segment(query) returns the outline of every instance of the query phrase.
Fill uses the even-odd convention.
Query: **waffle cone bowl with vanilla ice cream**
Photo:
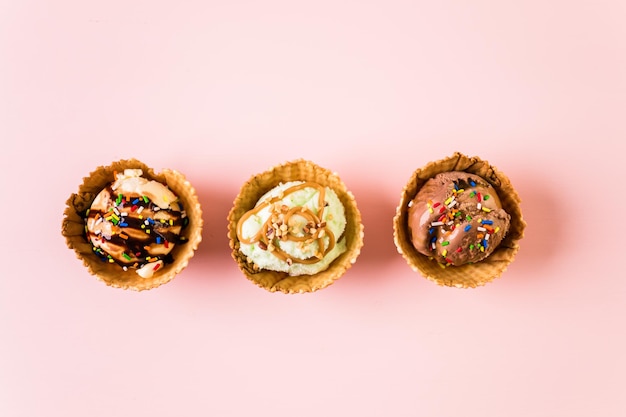
[[[183,174],[175,170],[165,169],[158,173],[143,163],[135,159],[115,161],[107,166],[100,166],[84,179],[77,192],[72,194],[67,200],[62,223],[62,232],[68,247],[74,251],[90,273],[109,286],[140,291],[155,288],[170,281],[186,267],[200,244],[203,223],[202,212],[195,190]]]
[[[342,276],[356,260],[362,248],[364,232],[360,214],[355,199],[338,175],[309,161],[301,159],[274,166],[262,173],[253,176],[243,184],[228,215],[228,235],[233,258],[247,279],[265,290],[289,294],[314,292],[330,285]]]
[[[516,256],[526,226],[520,207],[521,199],[506,175],[492,165],[476,156],[470,157],[457,152],[451,156],[428,164],[414,172],[402,191],[400,201],[393,219],[393,234],[396,248],[412,269],[439,285],[463,288],[472,288],[484,285],[501,276]]]

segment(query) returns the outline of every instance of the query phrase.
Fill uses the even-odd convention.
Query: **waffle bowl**
[[[286,294],[314,292],[330,285],[342,276],[356,261],[362,248],[364,235],[361,215],[353,195],[346,187],[337,174],[319,166],[310,161],[300,159],[271,167],[266,171],[253,176],[246,182],[242,186],[227,217],[229,245],[232,250],[231,255],[246,278],[258,286],[270,292],[281,292]],[[311,181],[334,190],[345,209],[347,223],[343,235],[338,239],[346,239],[346,251],[333,261],[326,270],[310,275],[291,276],[286,273],[260,269],[247,260],[247,256],[240,251],[240,244],[237,234],[237,225],[240,218],[255,206],[257,202],[264,194],[280,184],[292,181]]]
[[[506,175],[492,165],[476,156],[470,157],[456,152],[449,157],[429,163],[415,171],[403,188],[393,221],[393,238],[397,249],[412,269],[437,284],[443,286],[463,288],[473,288],[485,285],[503,274],[514,259],[519,249],[519,242],[523,238],[526,225],[520,207],[521,199]],[[412,244],[408,221],[408,205],[426,181],[441,172],[462,171],[477,175],[489,182],[497,192],[503,208],[511,217],[510,228],[499,246],[484,260],[471,264],[443,267],[428,256],[418,252]]]
[[[116,288],[139,291],[153,289],[170,281],[186,267],[197,249],[202,239],[201,233],[203,224],[201,207],[195,190],[183,174],[175,170],[166,169],[158,173],[143,163],[135,159],[115,161],[107,166],[100,166],[84,178],[77,192],[70,195],[66,202],[62,223],[62,233],[69,248],[75,251],[77,257],[92,275],[107,285]],[[94,252],[92,244],[86,239],[84,215],[99,192],[115,181],[115,173],[126,169],[142,169],[144,178],[164,183],[178,198],[188,217],[189,223],[180,233],[188,241],[176,245],[170,252],[174,262],[166,264],[150,278],[143,278],[131,269],[125,271],[116,263],[103,262]]]

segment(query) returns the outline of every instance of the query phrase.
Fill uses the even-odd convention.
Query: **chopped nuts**
[[[333,217],[323,209],[331,205],[326,201],[311,201],[301,205],[289,200],[280,201],[302,187],[298,186],[289,188],[260,203],[251,212],[256,213],[265,208],[266,221],[261,225],[261,230],[249,238],[245,239],[244,243],[253,243],[260,250],[267,251],[289,266],[294,264],[315,262],[328,254],[334,242],[328,240],[333,234],[327,224]],[[300,253],[306,254],[303,259],[291,253],[295,249]],[[317,188],[321,198],[323,194],[321,187],[313,186],[312,188]],[[248,259],[250,263],[257,267],[252,260]]]

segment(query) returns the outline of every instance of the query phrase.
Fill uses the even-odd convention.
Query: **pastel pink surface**
[[[436,2],[379,1],[357,2],[48,1],[0,1],[0,160],[3,171],[0,301],[0,415],[5,416],[247,416],[251,415],[468,416],[626,416],[626,338],[624,331],[626,284],[618,238],[626,231],[620,213],[626,201],[621,190],[626,108],[626,3],[618,1]],[[246,280],[230,257],[225,219],[240,185],[254,173],[295,158],[307,158],[338,173],[356,198],[365,224],[365,246],[356,264],[336,284],[312,294],[287,296],[263,291]],[[139,293],[110,288],[90,276],[66,245],[59,229],[65,201],[94,167],[132,156],[159,170],[169,167],[183,172],[199,193],[205,221],[202,244],[187,268],[175,280],[154,290]],[[528,227],[516,260],[502,277],[482,288],[467,290],[438,287],[410,270],[392,243],[392,218],[404,184],[415,168],[458,151],[482,157],[506,173],[518,189]]]

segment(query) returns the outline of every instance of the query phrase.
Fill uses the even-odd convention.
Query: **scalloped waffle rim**
[[[419,273],[429,280],[441,286],[464,288],[473,288],[485,285],[503,274],[514,259],[519,249],[519,242],[523,238],[526,224],[523,218],[520,205],[521,199],[507,176],[492,165],[476,156],[470,157],[459,152],[455,152],[452,156],[436,161],[430,162],[423,167],[415,170],[401,192],[401,197],[393,219],[393,234],[394,242],[398,251],[414,271]],[[418,252],[411,243],[408,225],[408,205],[425,182],[437,174],[451,171],[463,171],[477,175],[490,182],[497,192],[503,207],[511,216],[510,228],[502,242],[490,256],[483,260],[474,264],[443,267],[429,257]]]
[[[62,224],[62,233],[66,240],[67,246],[72,249],[90,273],[109,286],[129,290],[141,291],[156,288],[170,281],[187,267],[202,239],[203,220],[201,207],[195,190],[183,174],[175,170],[165,169],[158,173],[139,160],[133,158],[116,161],[107,166],[100,166],[85,177],[77,192],[70,195],[66,202]],[[114,172],[121,172],[125,169],[141,169],[145,178],[158,181],[168,186],[179,198],[189,218],[189,224],[182,232],[188,241],[175,247],[172,251],[173,263],[164,265],[161,270],[150,278],[142,278],[132,268],[125,272],[118,264],[104,262],[93,253],[92,245],[85,237],[85,224],[81,213],[85,212],[100,191],[115,180]]]
[[[360,212],[353,195],[346,187],[338,175],[310,161],[299,159],[274,166],[263,172],[253,176],[241,186],[240,190],[227,217],[229,245],[232,250],[231,255],[246,278],[258,286],[270,292],[281,292],[287,294],[315,292],[330,285],[342,276],[356,261],[363,245],[364,229]],[[282,183],[290,181],[312,181],[324,186],[328,186],[336,192],[345,209],[347,222],[343,237],[346,241],[347,250],[331,263],[327,269],[312,275],[291,276],[283,272],[256,269],[239,250],[239,243],[236,230],[239,219],[256,204],[260,197],[268,191]]]

